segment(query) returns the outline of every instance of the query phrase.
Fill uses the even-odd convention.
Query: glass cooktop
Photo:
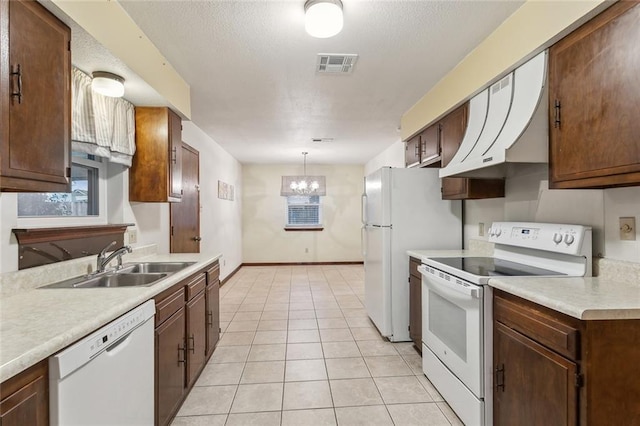
[[[513,262],[491,257],[442,257],[429,259],[472,274],[479,276],[560,276],[566,274]]]

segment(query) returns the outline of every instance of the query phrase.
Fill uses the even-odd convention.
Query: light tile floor
[[[174,420],[173,425],[275,425],[279,426],[366,425],[463,425],[422,372],[421,359],[410,343],[391,343],[384,340],[370,321],[363,306],[364,292],[364,271],[362,265],[344,266],[300,266],[244,267],[221,288],[221,339],[211,359]]]

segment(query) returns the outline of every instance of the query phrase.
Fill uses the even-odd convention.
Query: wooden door
[[[636,2],[621,1],[608,9],[553,46],[549,52],[549,71],[550,91],[549,98],[550,128],[550,188],[602,187],[640,183],[640,121],[638,115],[640,104],[640,52],[637,45],[640,38],[640,5]]]
[[[0,132],[1,185],[3,189],[47,192],[70,190],[71,76],[70,29],[38,3],[31,1],[3,1],[1,6],[2,32],[6,32],[6,15],[8,7],[8,34],[2,35],[2,64],[0,68],[4,79],[10,75],[8,84],[3,83],[0,112],[3,116],[3,128]],[[8,40],[8,58],[4,55]]]
[[[167,425],[178,409],[185,391],[186,350],[185,333],[186,322],[185,317],[185,308],[183,307],[155,330],[156,368],[156,425]]]
[[[206,357],[206,312],[205,293],[204,290],[187,303],[187,386],[191,387],[194,383],[205,363]]]
[[[199,188],[199,155],[198,151],[188,145],[183,143],[181,148],[182,168],[182,183],[183,193],[181,202],[177,203],[171,203],[170,212],[171,231],[170,240],[170,247],[171,253],[200,253],[200,211]]]
[[[578,408],[577,390],[575,384],[576,364],[542,346],[534,341],[496,321],[494,325],[494,406],[494,425],[498,426],[503,425],[507,426],[516,425],[522,426],[551,425],[576,425]]]
[[[219,289],[220,285],[219,280],[216,279],[213,283],[208,284],[206,291],[207,319],[207,346],[206,353],[208,357],[213,351],[219,340],[220,320],[219,295]]]
[[[411,274],[409,278],[410,292],[410,323],[409,327],[410,337],[420,352],[422,348],[422,313],[421,278]]]
[[[420,163],[420,135],[417,135],[407,141],[405,145],[405,163],[406,167],[414,166]]]
[[[440,126],[439,123],[426,128],[420,135],[420,162],[423,164],[437,164],[439,167],[440,153]]]
[[[446,167],[455,155],[464,137],[466,130],[467,123],[468,103],[465,104],[447,115],[441,122],[441,130],[440,134],[441,142],[442,167]],[[467,185],[467,178],[444,178],[442,181],[442,199],[454,199],[466,193]]]

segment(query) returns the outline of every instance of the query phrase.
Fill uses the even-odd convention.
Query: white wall
[[[366,176],[384,166],[403,168],[405,167],[405,144],[401,141],[397,141],[391,145],[385,150],[367,162],[364,167],[364,175]]]
[[[321,197],[324,231],[285,231],[286,213],[286,199],[280,195],[281,183],[281,175],[298,175],[302,173],[302,166],[290,165],[272,165],[244,164],[243,172],[243,262],[252,263],[362,261],[360,237],[360,199],[363,189],[363,167],[359,165],[307,165],[307,175],[326,175],[327,196]]]
[[[501,199],[473,200],[465,201],[465,247],[471,238],[486,238],[486,231],[492,222],[501,220],[516,221],[532,221],[581,224],[593,226],[593,256],[601,256],[612,259],[640,263],[640,234],[636,229],[636,241],[623,241],[619,239],[619,228],[618,221],[620,217],[634,217],[640,225],[640,187],[616,188],[601,190],[549,190],[547,167],[542,165],[527,167],[520,167],[511,169],[506,182],[506,197]],[[481,221],[485,226],[485,237],[478,235],[478,225]]]
[[[242,165],[193,123],[189,122],[183,122],[182,140],[199,151],[200,159],[200,198],[201,210],[200,223],[202,240],[201,245],[201,253],[220,253],[224,256],[220,259],[221,279],[224,278],[242,263]],[[218,199],[218,179],[235,187],[235,201]]]

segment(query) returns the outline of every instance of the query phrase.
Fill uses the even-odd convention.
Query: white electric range
[[[592,237],[590,227],[576,225],[512,222],[495,222],[489,230],[489,241],[495,244],[493,257],[422,257],[422,265],[418,268],[422,275],[422,336],[423,371],[464,423],[469,426],[493,425],[492,405],[493,387],[492,352],[493,347],[492,330],[492,289],[487,284],[491,278],[528,277],[571,277],[591,275]]]

